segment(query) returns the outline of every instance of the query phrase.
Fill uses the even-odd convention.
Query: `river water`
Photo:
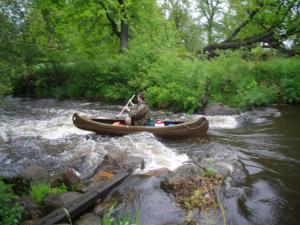
[[[216,116],[208,117],[210,128],[207,137],[172,140],[166,140],[158,138],[148,133],[141,133],[119,137],[100,136],[89,132],[77,129],[72,123],[71,117],[74,112],[78,112],[82,115],[93,117],[111,118],[118,114],[122,107],[117,105],[110,105],[99,102],[77,101],[61,101],[50,99],[38,99],[6,97],[0,100],[0,176],[13,176],[29,165],[33,164],[45,166],[52,174],[67,168],[72,168],[84,179],[93,175],[94,171],[102,161],[106,153],[110,151],[122,152],[128,155],[144,157],[146,167],[144,172],[163,167],[174,169],[191,159],[210,167],[225,168],[229,173],[221,189],[219,197],[224,206],[228,224],[300,224],[300,218],[300,148],[300,106],[279,106],[275,108],[258,109],[233,116]],[[180,120],[193,119],[200,115],[170,114],[166,117]],[[162,214],[157,220],[154,216],[144,220],[146,224],[159,224],[163,219]],[[157,112],[153,113],[157,116],[161,115]],[[171,215],[164,214],[166,218]]]

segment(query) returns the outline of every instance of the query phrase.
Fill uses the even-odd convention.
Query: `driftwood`
[[[74,201],[69,204],[65,209],[67,210],[70,215],[71,219],[74,219],[80,216],[84,212],[94,205],[97,201],[110,191],[113,188],[122,182],[129,174],[125,172],[121,172],[116,175],[109,180],[105,182],[99,184],[94,187],[86,193],[79,197]],[[51,225],[57,223],[68,222],[69,220],[64,209],[58,209],[44,217],[38,220],[34,225]]]

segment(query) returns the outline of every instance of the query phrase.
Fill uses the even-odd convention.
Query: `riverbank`
[[[163,168],[147,172],[141,175],[130,175],[131,171],[135,170],[139,167],[142,171],[145,167],[145,163],[143,159],[134,157],[127,157],[124,155],[109,153],[105,156],[104,161],[99,166],[92,178],[84,181],[80,179],[72,169],[50,176],[44,167],[32,165],[28,167],[15,177],[8,178],[4,178],[5,185],[11,185],[16,198],[14,205],[20,208],[10,215],[11,220],[20,220],[20,224],[54,224],[73,221],[72,224],[86,224],[93,225],[106,224],[104,220],[119,220],[124,222],[135,221],[131,224],[144,224],[144,221],[138,221],[138,219],[143,213],[143,218],[149,216],[153,212],[154,206],[164,204],[164,210],[177,209],[176,214],[182,215],[181,224],[196,224],[200,222],[200,215],[210,215],[212,220],[217,220],[224,211],[222,204],[218,198],[217,187],[222,183],[223,177],[227,174],[219,175],[215,169],[202,167],[197,163],[191,162],[178,168],[172,172],[168,168]],[[158,187],[148,186],[151,190],[158,189],[147,197],[153,200],[157,198],[157,192],[160,192],[165,199],[158,202],[152,202],[151,212],[146,212],[144,205],[139,205],[134,208],[123,208],[127,201],[137,202],[142,196],[137,190],[133,191],[119,191],[129,185],[133,180],[136,186],[146,182],[155,182]],[[178,223],[178,220],[169,220],[165,217],[160,223],[164,220],[169,223],[173,221]],[[121,188],[116,188],[122,181],[123,183]],[[226,218],[223,214],[223,221],[226,225]],[[6,207],[12,203],[8,201]]]
[[[210,60],[184,59],[165,53],[150,61],[144,61],[144,55],[138,55],[134,52],[129,51],[127,55],[122,55],[114,59],[105,60],[94,62],[79,62],[66,64],[50,65],[42,64],[33,66],[24,71],[22,75],[11,80],[12,94],[27,95],[60,99],[83,98],[94,100],[99,99],[111,102],[127,101],[137,90],[145,90],[146,98],[151,107],[187,112],[194,112],[202,108],[207,103],[222,103],[232,107],[246,109],[256,106],[265,106],[275,103],[300,103],[300,62],[299,57],[286,58],[272,57],[262,61],[256,61],[252,59],[244,59],[240,52],[230,53],[225,53],[219,57]]]

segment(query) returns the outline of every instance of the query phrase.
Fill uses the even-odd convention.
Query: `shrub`
[[[220,56],[210,60],[204,59],[200,60],[191,56],[187,58],[180,57],[176,51],[156,48],[150,45],[142,45],[129,49],[127,53],[99,61],[79,62],[55,66],[38,65],[31,68],[31,73],[26,76],[22,76],[16,84],[15,89],[26,93],[28,89],[33,89],[36,96],[40,97],[100,99],[110,101],[124,101],[139,90],[145,91],[147,100],[152,107],[167,108],[177,111],[194,112],[201,104],[200,99],[206,94],[210,103],[220,102],[230,106],[243,107],[266,105],[278,101],[290,103],[300,103],[300,62],[299,57],[289,58],[270,58],[264,61],[248,61],[244,59],[246,51],[241,51],[220,53]]]
[[[281,95],[284,101],[284,102],[293,103],[299,103],[300,101],[300,79],[299,75],[296,79],[285,77],[283,77],[280,81],[279,86],[281,89]]]
[[[284,102],[291,103],[299,103],[300,99],[300,57],[294,57],[292,58],[286,58],[288,59],[281,58],[277,58],[263,62],[258,63],[253,67],[251,72],[253,73],[259,83],[263,83],[270,86],[274,85],[278,87],[278,96],[279,100],[283,100]]]
[[[13,194],[12,194],[10,185],[6,185],[0,178],[0,224],[11,225],[18,224],[21,218],[22,209],[21,207],[17,202],[17,196]]]

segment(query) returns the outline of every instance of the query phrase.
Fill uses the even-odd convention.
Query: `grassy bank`
[[[15,94],[30,94],[38,97],[73,98],[101,99],[109,101],[122,101],[127,99],[138,90],[145,90],[147,99],[151,106],[161,108],[168,108],[175,111],[183,111],[192,112],[197,109],[202,96],[207,93],[209,102],[220,102],[235,107],[247,108],[253,106],[261,106],[273,103],[300,103],[300,58],[271,58],[264,60],[244,59],[239,52],[223,54],[219,57],[209,60],[205,59],[201,60],[191,57],[179,57],[173,52],[166,52],[140,51],[136,50],[112,59],[56,65],[35,65],[13,82]]]

